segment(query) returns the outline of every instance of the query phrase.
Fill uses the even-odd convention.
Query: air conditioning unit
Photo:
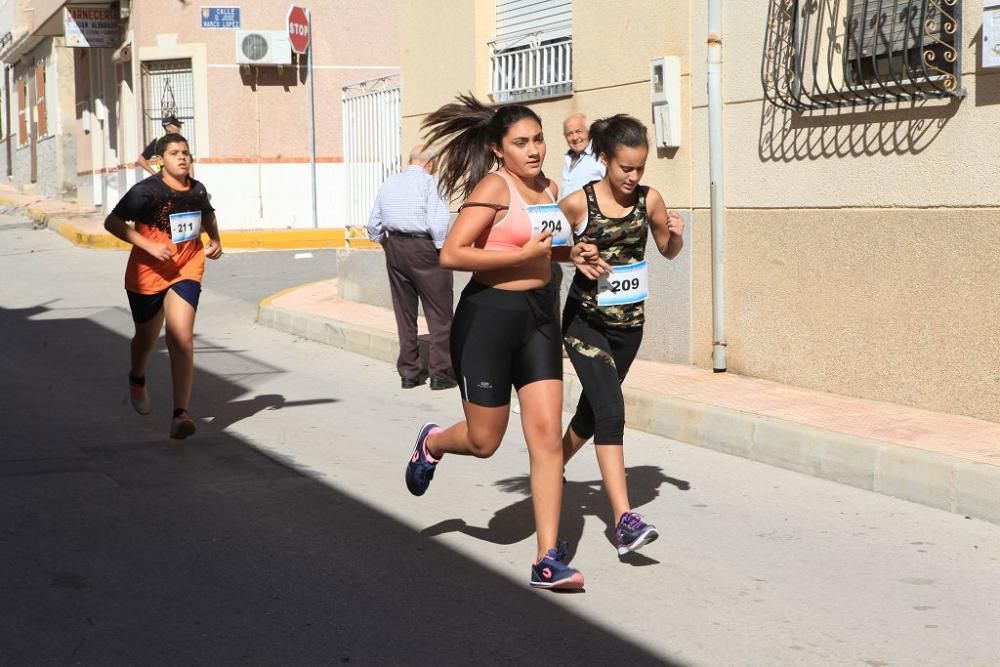
[[[287,31],[261,31],[235,30],[236,63],[243,65],[290,65],[292,61],[291,47]]]

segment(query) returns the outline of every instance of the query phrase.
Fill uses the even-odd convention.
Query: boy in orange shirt
[[[196,427],[187,410],[190,399],[194,368],[193,353],[193,330],[206,258],[219,259],[222,251],[215,214],[204,185],[190,177],[191,157],[186,138],[171,132],[160,140],[163,164],[162,171],[139,182],[128,191],[105,221],[107,232],[133,245],[125,273],[125,285],[135,325],[135,335],[131,342],[131,367],[129,375],[130,402],[136,411],[144,415],[151,413],[151,405],[145,386],[145,368],[164,324],[171,368],[174,409],[169,432],[171,438],[182,439],[194,434]],[[203,230],[210,241],[204,247],[200,237]],[[133,229],[126,221],[135,222]]]

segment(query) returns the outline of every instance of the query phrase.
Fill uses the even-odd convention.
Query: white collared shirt
[[[588,183],[604,178],[606,171],[605,167],[594,153],[591,141],[580,155],[579,159],[573,165],[574,152],[570,150],[565,154],[559,196],[560,200],[581,189]]]
[[[428,233],[437,248],[441,248],[448,230],[450,216],[447,204],[439,193],[437,179],[426,171],[422,166],[410,165],[403,171],[387,178],[380,188],[367,225],[368,236],[372,241],[384,242],[386,232]]]

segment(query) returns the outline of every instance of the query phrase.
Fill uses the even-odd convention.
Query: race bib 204
[[[176,213],[170,214],[169,218],[172,240],[175,244],[184,242],[198,238],[201,232],[201,211],[194,211],[192,212]]]
[[[601,307],[629,304],[643,301],[648,298],[648,274],[646,260],[637,263],[611,267],[611,273],[600,278],[598,282],[597,304]]]
[[[552,247],[567,246],[572,244],[572,230],[569,222],[557,204],[541,204],[526,206],[527,213],[532,225],[532,238],[537,237],[547,231],[552,233]]]

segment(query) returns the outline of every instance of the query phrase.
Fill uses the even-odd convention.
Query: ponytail
[[[647,127],[635,118],[626,114],[617,114],[607,118],[599,119],[592,123],[589,130],[590,138],[593,144],[594,154],[599,156],[603,153],[608,160],[613,158],[620,145],[634,148],[648,145]]]
[[[503,136],[511,125],[527,116],[541,124],[540,118],[529,108],[517,105],[490,108],[477,100],[470,93],[457,96],[457,101],[444,105],[427,116],[421,126],[425,141],[429,145],[436,145],[440,140],[445,142],[437,151],[439,185],[443,196],[447,199],[458,193],[465,199],[480,181],[500,163],[491,147],[501,144]]]

